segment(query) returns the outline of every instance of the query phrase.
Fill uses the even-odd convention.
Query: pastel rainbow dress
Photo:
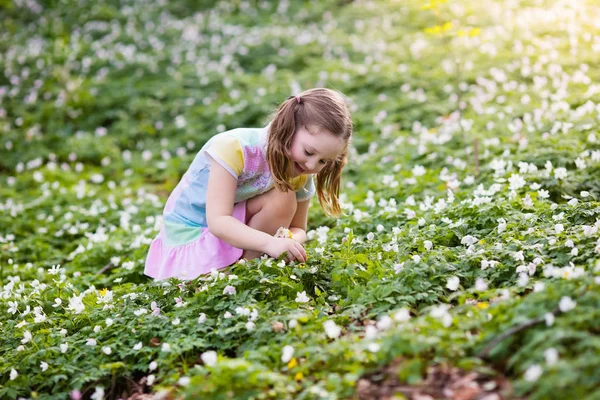
[[[193,279],[214,269],[221,269],[234,263],[241,257],[243,250],[232,246],[216,237],[208,230],[206,214],[206,194],[210,169],[211,158],[217,162],[238,180],[233,210],[233,217],[246,224],[246,200],[269,191],[274,185],[266,157],[268,126],[264,128],[241,128],[220,133],[213,137],[203,146],[182,178],[169,197],[163,212],[163,225],[159,233],[150,246],[143,273],[158,280],[173,277],[186,280]],[[291,180],[298,202],[307,201],[316,193],[312,175],[302,175]]]

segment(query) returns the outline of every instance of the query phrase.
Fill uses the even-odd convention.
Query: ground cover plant
[[[0,1],[0,310],[0,398],[142,398],[146,394],[190,398],[291,399],[448,398],[457,399],[496,398],[566,399],[600,398],[600,202],[599,67],[600,11],[593,1],[333,1],[305,2],[233,1],[48,1]],[[204,142],[215,133],[240,126],[262,126],[273,107],[289,95],[321,85],[345,92],[356,123],[351,155],[344,177],[343,218],[329,219],[313,203],[309,220],[308,262],[301,264],[268,259],[246,262],[189,282],[173,280],[154,282],[142,275],[145,253],[160,226],[163,202]]]

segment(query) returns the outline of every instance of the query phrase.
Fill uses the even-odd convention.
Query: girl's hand
[[[265,253],[274,258],[279,258],[283,253],[288,252],[286,257],[288,261],[292,261],[296,260],[300,262],[306,262],[306,252],[302,245],[293,239],[285,238],[277,238],[273,237],[267,246]]]

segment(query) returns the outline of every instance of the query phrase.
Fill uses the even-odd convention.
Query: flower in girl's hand
[[[280,227],[277,231],[274,236],[277,238],[288,238],[293,239],[293,233],[288,229],[284,227]]]

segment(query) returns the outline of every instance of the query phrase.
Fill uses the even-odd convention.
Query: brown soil
[[[507,379],[501,376],[491,376],[472,371],[467,371],[445,364],[436,365],[428,368],[427,375],[420,383],[413,385],[408,385],[399,381],[398,372],[403,362],[403,358],[397,358],[389,365],[384,367],[379,370],[364,376],[357,383],[355,400],[398,400],[402,399],[415,400],[435,400],[439,399],[458,400],[511,400],[516,399],[512,393],[512,389]]]

